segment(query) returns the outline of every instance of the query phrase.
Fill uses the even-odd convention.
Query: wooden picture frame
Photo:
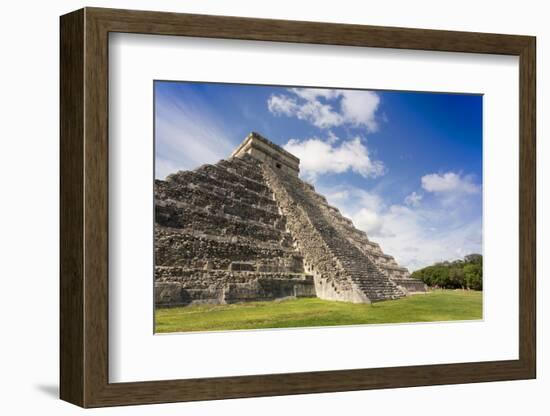
[[[536,119],[535,60],[536,42],[534,37],[524,36],[306,22],[92,8],[86,8],[62,16],[60,22],[61,37],[60,54],[61,74],[60,109],[61,159],[60,326],[60,395],[62,399],[83,407],[92,407],[344,391],[536,378],[536,372],[536,150],[535,139]],[[348,370],[124,383],[109,383],[108,370],[108,34],[115,32],[355,46],[510,55],[519,56],[520,75],[519,86],[520,154],[519,217],[519,359],[515,360]]]

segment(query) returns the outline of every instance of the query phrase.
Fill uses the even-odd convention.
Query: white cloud
[[[268,101],[268,107],[269,111],[273,113],[278,115],[282,115],[291,116],[298,111],[299,107],[295,99],[289,97],[284,95],[271,95]]]
[[[377,194],[354,186],[335,186],[327,187],[320,184],[318,187],[318,191],[325,195],[329,202],[340,209],[341,213],[345,216],[353,219],[355,226],[371,235],[380,235],[382,232],[383,219],[381,214],[386,208],[381,197]]]
[[[460,211],[457,215],[445,216],[445,206],[435,204],[429,207],[413,208],[395,204],[381,214],[383,223],[382,231],[375,239],[385,251],[395,256],[399,263],[407,267],[412,271],[440,261],[458,259],[475,252],[481,252],[481,216],[473,218]]]
[[[329,130],[328,133],[327,142],[330,144],[334,144],[339,141],[340,138],[333,133],[333,132]]]
[[[336,141],[333,136],[329,141],[325,141],[318,138],[312,138],[303,140],[291,139],[287,144],[282,147],[299,158],[300,158],[300,169],[305,178],[311,180],[315,180],[319,175],[327,173],[343,173],[347,171],[352,171],[366,177],[376,177],[382,175],[385,171],[384,165],[381,161],[373,160],[369,154],[368,150],[359,137],[349,140],[341,141],[339,145],[334,144]]]
[[[271,95],[267,102],[269,111],[276,115],[293,116],[306,121],[322,129],[346,125],[354,127],[364,127],[369,131],[376,131],[378,127],[376,119],[376,114],[380,101],[379,95],[371,91],[324,89],[298,88],[292,88],[288,90],[291,95]]]
[[[375,119],[375,114],[380,102],[380,98],[376,93],[369,91],[342,91],[342,96],[341,107],[344,120],[355,126],[365,125],[371,131],[376,131],[378,127],[377,123]]]
[[[399,264],[412,271],[439,261],[461,258],[468,254],[481,251],[481,239],[482,235],[481,214],[479,195],[471,195],[466,204],[447,205],[438,197],[417,205],[394,204],[388,206],[380,194],[349,185],[333,187],[318,183],[317,190],[325,195],[330,203],[340,209],[343,214],[351,219],[356,227],[366,232],[370,239],[380,244],[384,252],[394,256]],[[411,200],[418,200],[414,196]]]
[[[383,218],[375,211],[366,208],[362,208],[355,212],[353,216],[353,221],[356,227],[366,232],[370,235],[376,235],[380,234],[383,224]]]
[[[417,194],[416,192],[412,192],[412,193],[406,196],[404,200],[405,204],[409,206],[415,207],[419,206],[420,202],[421,201],[423,197],[421,194]]]
[[[302,98],[308,101],[313,101],[320,97],[328,100],[330,99],[337,98],[341,91],[336,89],[331,89],[325,88],[327,89],[313,88],[290,88],[289,91]]]
[[[271,95],[268,101],[268,107],[269,111],[276,115],[294,116],[301,120],[305,120],[320,128],[326,128],[341,125],[343,121],[342,116],[333,110],[332,106],[328,104],[323,104],[316,99],[308,100],[299,104],[296,99],[285,95]]]
[[[234,146],[227,134],[227,129],[196,102],[193,105],[176,97],[165,95],[161,95],[156,98],[155,109],[155,177],[162,180],[169,174],[182,170],[193,169],[205,163],[214,163],[230,154]]]
[[[481,187],[473,182],[474,178],[470,175],[465,176],[452,172],[448,172],[443,174],[439,174],[435,173],[426,175],[421,178],[422,188],[428,192],[439,193],[470,194],[474,194],[479,193]]]

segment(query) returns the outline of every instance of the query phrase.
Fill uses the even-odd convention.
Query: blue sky
[[[455,259],[474,252],[481,253],[482,239],[482,95],[387,91],[351,90],[207,83],[168,82],[155,81],[155,127],[156,177],[160,179],[177,170],[193,169],[205,163],[213,163],[228,156],[250,131],[256,131],[301,158],[301,178],[310,182],[374,241],[411,271],[438,261]]]

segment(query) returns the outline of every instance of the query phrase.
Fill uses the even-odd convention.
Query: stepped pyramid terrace
[[[391,255],[383,253],[379,245],[369,239],[366,233],[358,229],[309,184],[299,178],[300,159],[256,133],[251,133],[227,159],[189,171],[181,171],[155,182],[155,302],[157,306],[177,306],[201,303],[230,303],[294,297],[318,297],[322,299],[359,303],[367,303],[400,298],[409,294],[427,291],[422,281],[411,278],[407,269],[399,266]]]

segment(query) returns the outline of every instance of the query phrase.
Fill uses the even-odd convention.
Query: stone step
[[[321,208],[326,201],[315,193],[311,186],[305,184],[293,176],[278,171],[274,174],[280,179],[287,195],[305,211],[310,223],[324,242],[327,255],[331,256],[343,267],[339,272],[350,280],[358,290],[363,291],[367,297],[374,299],[395,298],[403,296],[403,292],[370,260],[366,254],[348,240],[342,231],[335,227],[334,223],[329,222],[328,218]],[[302,241],[303,245],[308,246],[308,241]],[[325,271],[330,275],[330,269]]]
[[[247,220],[251,220],[269,224],[274,222],[281,217],[277,210],[276,205],[268,208],[263,206],[252,205],[245,201],[213,194],[204,191],[198,188],[189,189],[177,199],[168,197],[156,202],[163,205],[172,203],[176,205],[181,201],[184,204],[191,207],[207,207],[211,211],[218,212],[240,217]]]
[[[237,158],[226,160],[222,160],[216,165],[224,168],[229,171],[248,178],[249,179],[259,182],[264,182],[264,179],[260,169],[259,170],[257,165],[253,165],[245,161],[240,160]]]
[[[183,171],[168,176],[165,181],[157,181],[154,183],[165,187],[160,187],[158,191],[162,194],[166,188],[178,190],[178,186],[186,186],[189,184],[198,184],[213,191],[218,190],[225,193],[230,192],[241,192],[249,194],[252,198],[260,198],[266,200],[272,199],[272,195],[264,185],[258,193],[258,186],[250,187],[246,185],[251,184],[258,184],[254,181],[247,182],[241,181],[236,181],[232,178],[222,175],[217,170],[206,168],[213,165],[206,165],[193,171]]]
[[[317,203],[320,209],[329,220],[334,227],[346,236],[346,238],[364,254],[370,258],[380,270],[384,274],[389,277],[399,277],[408,276],[408,270],[399,266],[393,257],[383,253],[380,247],[377,243],[370,241],[366,233],[355,228],[350,220],[342,215],[338,209],[329,205],[324,196],[314,192],[309,192]]]
[[[189,187],[198,187],[207,192],[224,197],[238,199],[254,205],[276,206],[271,193],[267,192],[260,193],[243,185],[243,184],[225,180],[211,176],[199,170],[200,171],[185,171],[168,177],[166,181],[155,180],[155,193],[158,199],[172,198],[177,200],[183,198]]]
[[[274,244],[261,244],[252,242],[240,241],[188,234],[179,230],[169,229],[162,227],[155,227],[155,252],[156,264],[169,266],[182,265],[200,261],[201,265],[210,260],[218,263],[223,259],[226,266],[233,261],[252,261],[262,263],[271,264],[275,262],[293,264],[301,270],[303,270],[302,256],[291,247],[284,247]]]
[[[171,199],[176,200],[182,200],[187,199],[191,196],[196,195],[205,198],[210,198],[224,202],[241,203],[270,212],[277,213],[277,207],[272,195],[262,195],[241,186],[234,187],[231,189],[225,189],[212,185],[205,184],[200,182],[196,183],[191,182],[186,184],[180,184],[176,187],[167,187],[166,184],[162,190],[162,196],[161,200]]]
[[[158,225],[173,228],[177,228],[210,234],[230,236],[245,236],[260,241],[281,241],[286,233],[277,224],[279,223],[268,224],[245,219],[227,214],[221,214],[190,206],[184,203],[180,202],[177,207],[175,204],[163,206],[157,205],[155,208],[155,220]]]
[[[232,172],[223,167],[218,164],[213,165],[205,165],[199,169],[203,172],[208,175],[222,180],[228,182],[235,184],[241,184],[246,188],[254,191],[261,194],[266,194],[270,192],[263,180],[263,175],[259,180],[255,180]]]

